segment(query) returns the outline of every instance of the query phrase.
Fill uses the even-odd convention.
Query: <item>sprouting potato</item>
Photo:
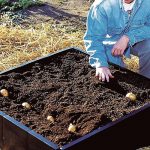
[[[68,128],[68,131],[73,133],[76,132],[76,126],[71,123],[70,124]]]
[[[54,123],[54,117],[50,115],[48,117],[47,115],[47,120],[53,123]]]
[[[0,92],[2,96],[7,97],[9,96],[9,93],[7,89],[1,89]]]
[[[132,102],[136,101],[137,97],[136,99],[136,95],[131,92],[129,93],[127,93],[126,96],[128,98],[132,101],[134,101]]]
[[[25,109],[31,109],[31,105],[27,102],[23,102],[22,105]]]

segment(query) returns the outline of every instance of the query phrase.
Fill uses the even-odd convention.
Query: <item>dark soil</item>
[[[10,73],[7,75],[0,75],[0,89],[5,88],[9,91],[9,97],[4,97],[0,96],[0,110],[8,114],[24,124],[50,140],[60,145],[63,145],[85,135],[93,130],[117,119],[141,107],[150,101],[150,81],[134,73],[119,69],[111,66],[112,71],[115,78],[110,81],[110,83],[101,83],[95,76],[95,69],[91,68],[88,63],[88,56],[82,53],[71,51],[57,55],[48,60],[44,63],[36,63],[26,71],[19,73]],[[128,99],[124,97],[128,92],[132,92],[137,95],[137,101],[133,103]],[[71,122],[77,126],[77,133],[69,133],[68,127]],[[29,102],[32,106],[32,110],[25,110],[22,106],[22,102]],[[55,119],[55,123],[51,123],[46,120],[48,115],[52,115]]]

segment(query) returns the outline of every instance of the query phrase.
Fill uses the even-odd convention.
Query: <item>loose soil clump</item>
[[[88,59],[88,55],[75,51],[67,51],[50,57],[46,62],[36,63],[23,71],[13,72],[6,75],[0,75],[0,89],[7,89],[9,96],[7,97],[0,95],[0,110],[6,113],[33,130],[61,146],[74,140],[94,130],[120,118],[141,107],[150,102],[150,80],[141,77],[141,76],[129,71],[112,66],[110,66],[113,74],[116,77],[109,82],[111,83],[101,82],[95,77],[95,69],[89,66]],[[124,96],[130,92],[135,93],[137,100],[133,102]],[[75,132],[69,132],[68,129],[70,124],[75,126]],[[25,102],[31,106],[30,109],[26,109],[21,105]],[[48,116],[51,116],[52,121],[47,119]]]

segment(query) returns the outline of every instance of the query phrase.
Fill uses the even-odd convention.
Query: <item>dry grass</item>
[[[27,29],[20,26],[15,26],[9,25],[9,28],[6,24],[0,25],[0,71],[5,70],[13,66],[15,66],[22,63],[26,61],[32,60],[38,57],[43,56],[49,53],[51,53],[57,50],[72,46],[81,47],[79,48],[84,49],[84,45],[82,39],[84,32],[79,30],[71,32],[62,24],[56,26],[55,24],[51,22],[52,23],[47,23],[31,26],[27,28]]]
[[[131,59],[126,58],[124,61],[128,69],[134,71],[134,72],[138,72],[139,65],[139,61],[138,57],[132,55],[131,58]]]

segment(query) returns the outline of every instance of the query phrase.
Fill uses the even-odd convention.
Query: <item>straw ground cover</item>
[[[50,5],[58,8],[56,9],[61,9],[63,13],[61,17],[67,14],[73,14],[64,17],[64,19],[58,20],[57,18],[53,18],[53,15],[50,14],[47,18],[49,18],[45,21],[38,21],[37,17],[38,18],[44,17],[44,15],[39,17],[38,14],[34,14],[33,20],[32,18],[32,14],[28,17],[24,19],[20,18],[16,20],[15,16],[6,14],[0,16],[0,71],[5,70],[9,68],[30,60],[32,60],[36,58],[70,46],[75,46],[80,48],[84,50],[83,36],[86,28],[85,23],[85,19],[83,22],[83,18],[86,17],[91,1],[87,1],[83,0],[79,3],[75,2],[75,0],[69,0],[71,1],[63,0],[58,0],[54,1],[50,0],[42,0]],[[126,62],[129,68],[133,70],[137,70],[138,62],[137,58],[133,58],[132,61],[128,60]],[[19,19],[19,24],[18,22]]]
[[[82,48],[80,49],[84,49],[83,40],[82,41],[83,31],[81,30],[70,29],[64,24],[67,24],[67,22],[62,23],[57,25],[55,25],[55,21],[49,21],[51,22],[34,25],[32,25],[26,28],[23,27],[18,25],[16,26],[4,24],[0,25],[0,69],[1,71],[17,65],[22,63],[26,61],[32,60],[38,57],[43,56],[49,53],[51,53],[57,50],[65,48],[71,46],[76,46]],[[70,28],[74,28],[72,27],[70,26]]]
[[[82,48],[83,50],[82,34],[81,36],[80,31],[76,31],[75,33],[70,33],[64,34],[64,31],[57,29],[54,27],[48,24],[41,24],[36,26],[28,28],[29,29],[24,29],[18,26],[9,28],[5,26],[0,25],[0,56],[0,70],[4,70],[17,65],[26,61],[28,61],[36,58],[37,57],[43,56],[47,54],[66,47],[73,46],[77,46]]]

